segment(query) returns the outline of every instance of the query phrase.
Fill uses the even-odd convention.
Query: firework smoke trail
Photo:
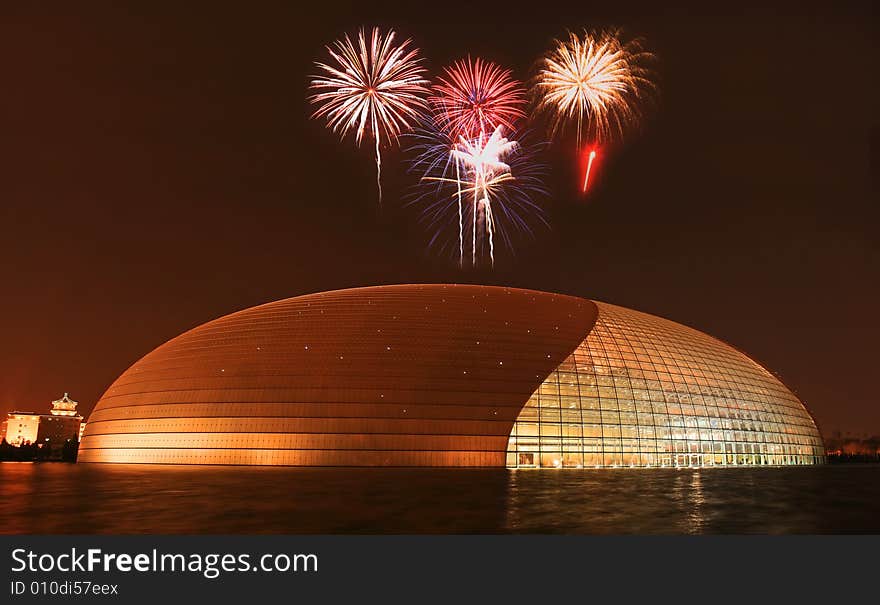
[[[464,222],[463,195],[463,185],[460,162],[454,158],[452,152],[456,145],[446,132],[439,130],[432,120],[426,119],[406,137],[413,142],[407,148],[415,155],[410,162],[411,166],[410,171],[418,173],[423,184],[433,181],[431,190],[424,195],[418,196],[417,201],[421,201],[432,194],[438,198],[445,195],[443,183],[456,183],[455,197],[458,205],[459,239],[459,267],[463,266],[464,246],[463,242]],[[424,178],[430,176],[436,178]],[[454,178],[452,173],[454,167]]]
[[[355,141],[359,146],[366,133],[375,139],[375,147],[379,204],[382,199],[381,176],[381,144],[396,141],[402,132],[410,130],[427,108],[426,96],[430,93],[417,48],[413,48],[410,39],[395,45],[395,33],[392,29],[383,35],[378,28],[373,28],[368,45],[364,29],[359,30],[356,43],[347,34],[326,49],[332,59],[329,63],[316,62],[316,66],[322,73],[311,78],[310,87],[315,92],[308,98],[317,108],[311,118],[325,118],[330,129],[344,139],[349,131],[355,131]]]
[[[491,220],[491,210],[490,187],[501,183],[511,178],[510,166],[502,160],[517,149],[517,142],[506,139],[503,135],[503,126],[498,126],[487,140],[482,132],[475,141],[470,141],[461,136],[459,144],[451,151],[455,160],[468,168],[473,175],[474,193],[473,265],[476,265],[476,231],[478,206],[482,202],[486,215],[486,229],[489,240],[491,263],[494,268],[494,231]]]
[[[478,182],[476,178],[474,178],[474,187],[473,185],[474,192],[473,215],[473,225],[472,248],[472,266],[476,266],[476,238],[478,218],[478,205],[477,201],[478,197]]]
[[[458,208],[459,224],[459,266],[463,267],[463,217],[462,198],[461,179],[459,162],[458,164],[457,160],[455,164],[456,168],[456,179]]]
[[[491,264],[494,268],[494,225],[492,215],[492,209],[488,198],[485,198],[485,210],[487,229],[489,234],[490,256]]]
[[[471,165],[470,169],[473,175],[473,223],[472,246],[472,266],[476,266],[476,255],[477,249],[476,244],[476,240],[478,221],[478,212],[480,204],[480,176],[476,166]],[[457,163],[461,159],[456,156]],[[455,154],[457,150],[453,150],[453,154]]]
[[[376,179],[378,194],[378,202],[381,207],[382,201],[381,172],[381,158],[379,141],[379,137],[375,137],[375,144],[376,164],[377,168],[376,175]],[[375,121],[374,123],[374,129],[375,127]]]
[[[593,162],[596,156],[596,152],[595,149],[590,151],[589,156],[585,177],[583,185],[583,192],[586,192],[588,185],[591,170]]]

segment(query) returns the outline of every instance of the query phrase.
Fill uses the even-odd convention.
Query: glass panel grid
[[[800,401],[771,373],[734,348],[703,333],[671,321],[604,303],[598,303],[599,317],[588,337],[537,389],[519,415],[509,438],[507,460],[510,467],[639,467],[803,465],[824,463],[824,448],[815,423]]]

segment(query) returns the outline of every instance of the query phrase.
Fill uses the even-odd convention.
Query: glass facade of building
[[[508,443],[507,466],[512,468],[583,467],[636,467],[802,465],[824,463],[824,446],[814,421],[799,400],[773,375],[736,349],[698,331],[661,318],[596,301],[600,313],[594,328],[574,352],[542,383],[519,414]]]

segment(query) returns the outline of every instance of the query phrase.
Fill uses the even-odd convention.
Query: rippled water
[[[311,469],[240,467],[194,467],[1,463],[0,533],[578,533],[601,534],[705,533],[880,533],[880,465],[857,465],[799,468],[648,470],[612,469],[554,471],[366,469]]]

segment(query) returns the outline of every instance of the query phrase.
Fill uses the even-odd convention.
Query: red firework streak
[[[585,174],[582,188],[582,192],[586,193],[589,185],[591,173],[593,168],[594,161],[597,156],[597,148],[594,147],[589,150]]]

